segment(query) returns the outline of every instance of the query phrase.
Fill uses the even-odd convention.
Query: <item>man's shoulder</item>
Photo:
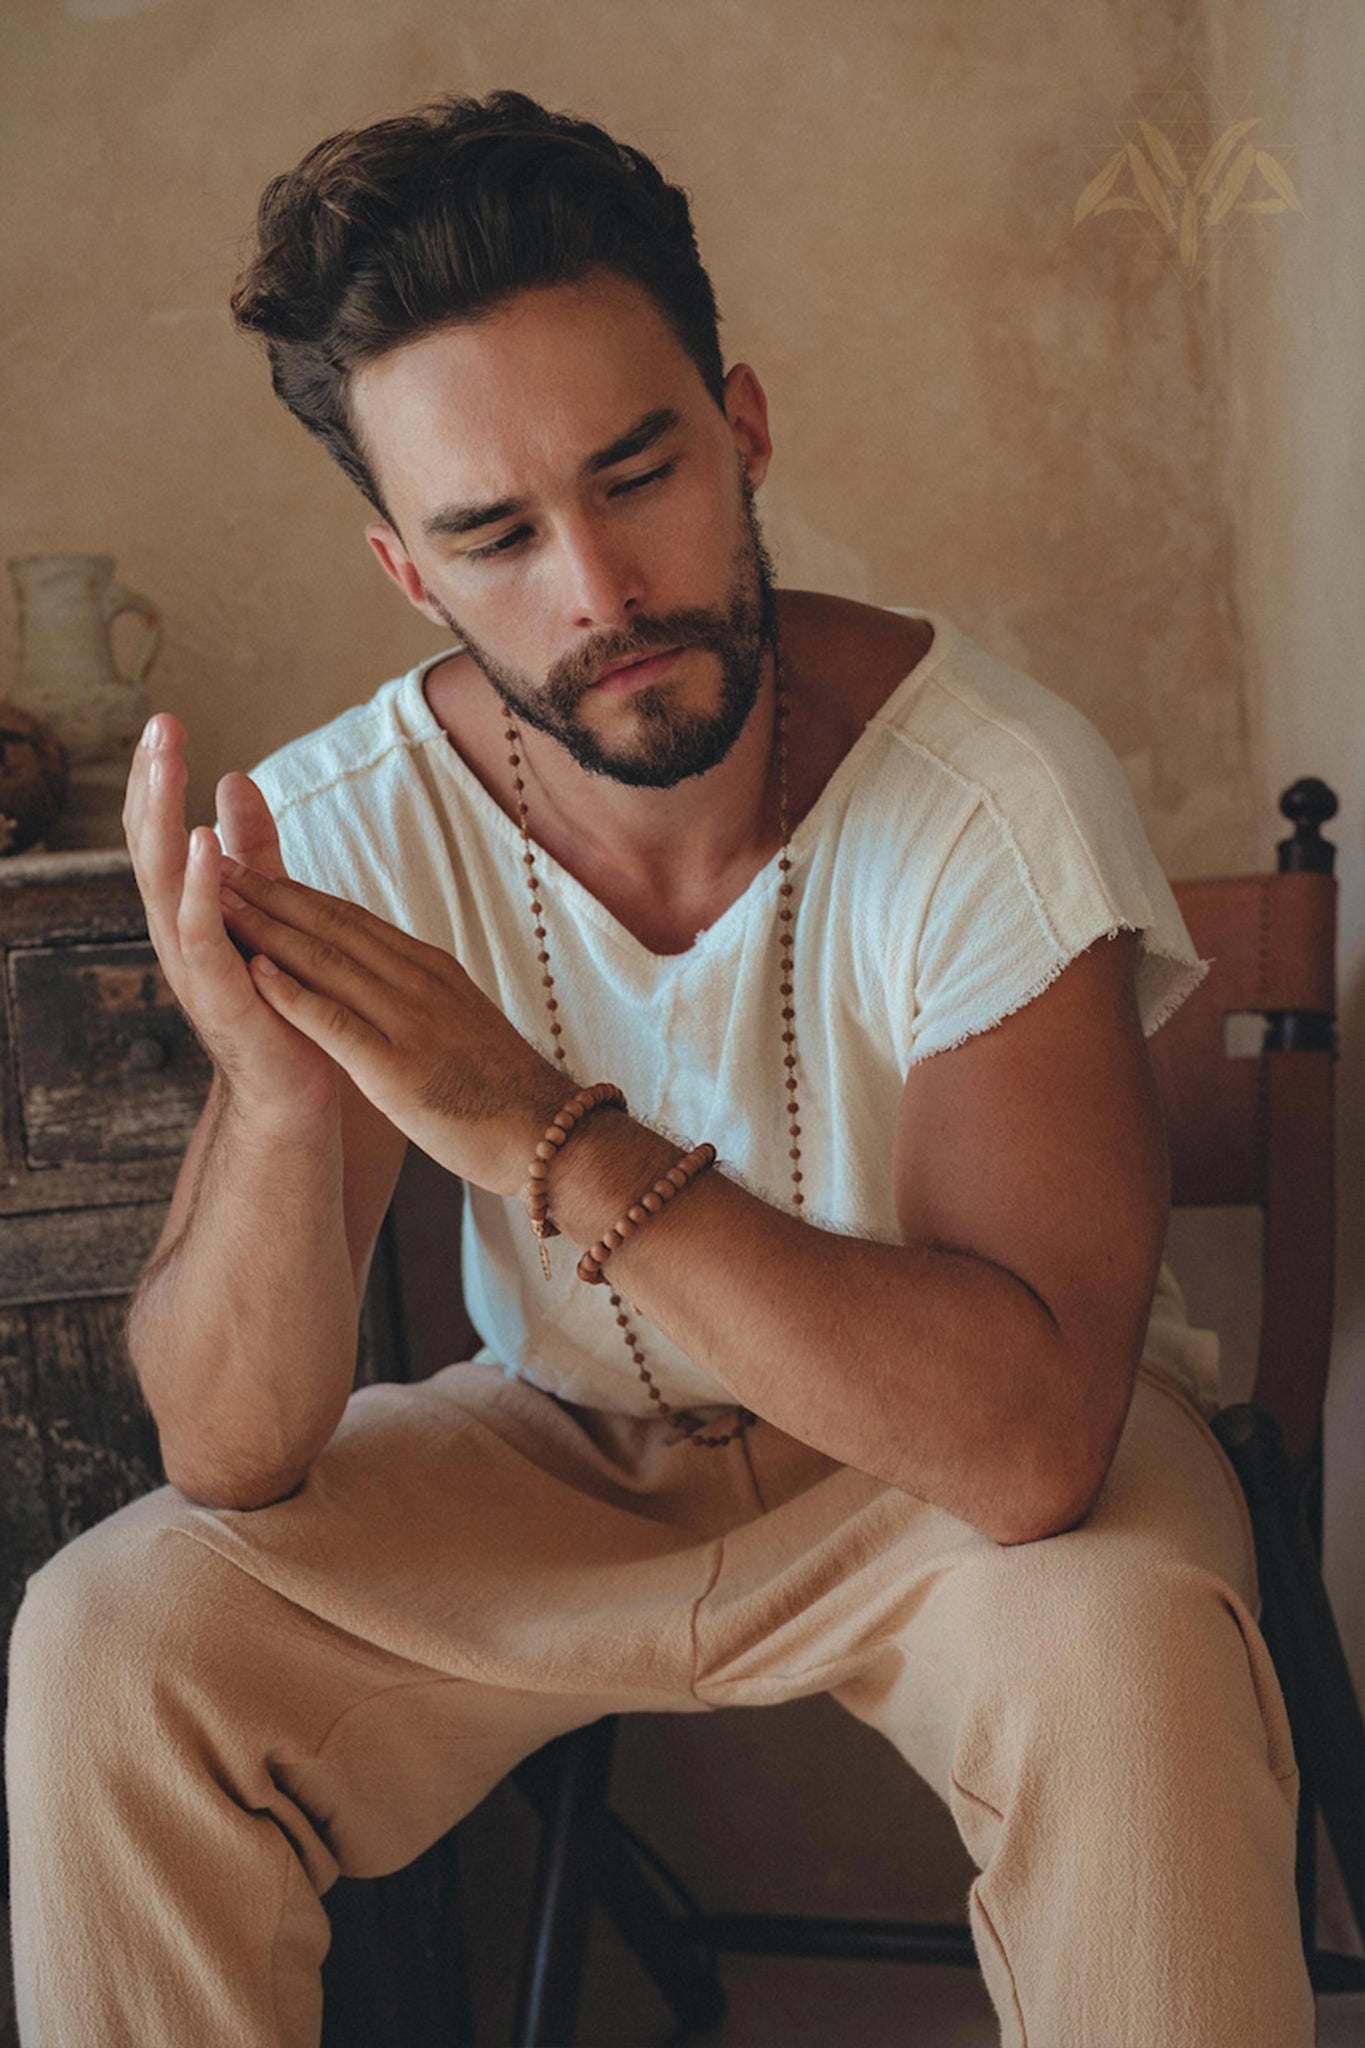
[[[916,764],[915,804],[882,806],[903,821],[904,873],[920,877],[925,922],[915,930],[917,972],[916,1058],[955,1044],[1029,1001],[1094,940],[1126,928],[1143,934],[1136,992],[1144,1031],[1150,1033],[1177,1006],[1205,972],[1150,841],[1123,763],[1099,729],[1075,703],[1022,667],[983,648],[954,627],[929,687],[888,710],[889,749]]]
[[[793,668],[810,703],[812,726],[825,728],[835,766],[866,731],[898,738],[958,773],[1024,781],[1108,748],[1085,714],[1056,689],[972,639],[942,610],[913,606],[877,606],[821,592],[783,591],[783,646],[794,654]],[[869,745],[865,753],[874,760],[879,749]]]
[[[1088,716],[1057,689],[973,640],[945,614],[933,612],[934,640],[924,659],[875,713],[871,723],[886,734],[889,754],[903,773],[910,760],[947,776],[978,800],[984,797],[1009,814],[1050,797],[1064,799],[1071,791],[1109,789],[1124,772],[1107,742]]]
[[[1125,773],[1091,719],[1057,690],[970,638],[947,613],[918,606],[876,606],[792,593],[804,668],[813,697],[825,685],[827,748],[820,788],[830,787],[822,817],[832,830],[844,831],[861,812],[876,830],[889,829],[887,811],[902,821],[923,849],[923,830],[949,829],[979,802],[1006,815],[1066,810],[1073,791],[1110,797]]]

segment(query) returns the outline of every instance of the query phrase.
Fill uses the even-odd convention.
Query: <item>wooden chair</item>
[[[1325,784],[1309,778],[1287,790],[1279,806],[1296,830],[1278,846],[1278,872],[1186,881],[1173,885],[1194,944],[1214,965],[1199,989],[1150,1042],[1170,1132],[1175,1207],[1254,1205],[1263,1211],[1263,1300],[1258,1361],[1251,1401],[1224,1408],[1211,1423],[1239,1476],[1251,1513],[1262,1596],[1261,1626],[1283,1688],[1301,1775],[1296,1881],[1309,1974],[1317,1991],[1365,1989],[1365,1961],[1316,1948],[1316,1813],[1321,1811],[1358,1929],[1365,1931],[1365,1728],[1322,1579],[1322,1419],[1332,1328],[1336,896],[1332,847],[1319,832],[1338,804]],[[547,1744],[513,1774],[542,1816],[542,1839],[515,2033],[516,2048],[566,2048],[573,2040],[591,1903],[600,1902],[688,2031],[715,2025],[726,2009],[716,1955],[735,1952],[976,1965],[967,1927],[705,1912],[608,1802],[615,1716]],[[1248,1012],[1265,1019],[1259,1053],[1229,1057],[1227,1019]]]

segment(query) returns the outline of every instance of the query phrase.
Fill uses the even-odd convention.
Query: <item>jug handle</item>
[[[110,624],[123,613],[134,613],[144,621],[146,632],[133,660],[131,677],[126,679],[135,688],[143,683],[161,646],[163,621],[160,611],[151,600],[120,585],[112,584],[106,591],[104,605],[105,622]]]

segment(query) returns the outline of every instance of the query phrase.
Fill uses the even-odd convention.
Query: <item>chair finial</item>
[[[1278,867],[1280,872],[1306,871],[1333,874],[1336,846],[1321,837],[1320,826],[1335,815],[1339,808],[1338,799],[1329,786],[1318,778],[1301,778],[1282,793],[1279,802],[1280,812],[1295,824],[1293,836],[1277,842]]]

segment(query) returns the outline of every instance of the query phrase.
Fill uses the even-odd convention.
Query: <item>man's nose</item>
[[[581,632],[621,629],[646,607],[647,584],[638,550],[621,532],[612,533],[608,525],[585,519],[563,538],[563,556],[568,608],[575,629]]]

